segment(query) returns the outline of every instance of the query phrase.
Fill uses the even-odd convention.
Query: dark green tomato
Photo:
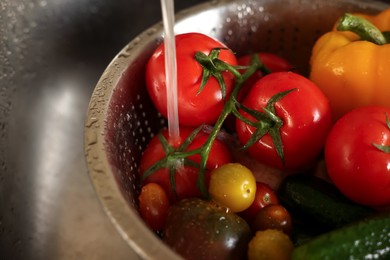
[[[172,206],[169,210],[165,228],[163,232],[163,240],[175,251],[186,259],[245,259],[247,252],[247,246],[252,234],[249,225],[240,217],[233,213],[227,213],[225,209],[218,206],[210,202],[196,198],[182,200]]]

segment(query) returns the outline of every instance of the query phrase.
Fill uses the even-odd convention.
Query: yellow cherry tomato
[[[272,229],[268,229],[264,231],[257,231],[255,235],[249,243],[248,248],[248,260],[290,260],[294,247],[292,242],[290,238],[284,233],[280,230]]]
[[[248,208],[254,202],[256,191],[256,180],[252,172],[246,167],[238,163],[228,163],[212,171],[211,174],[209,186],[209,193],[212,199],[220,205],[228,208],[234,212],[239,212]]]

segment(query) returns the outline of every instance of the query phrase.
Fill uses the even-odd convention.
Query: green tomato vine
[[[160,141],[166,154],[165,158],[158,161],[149,168],[143,175],[143,180],[158,170],[164,168],[169,169],[170,183],[173,191],[176,195],[176,186],[174,176],[177,165],[191,166],[199,168],[199,172],[197,182],[197,186],[204,198],[209,198],[209,194],[206,185],[206,165],[212,145],[222,128],[224,122],[230,114],[243,121],[247,124],[256,128],[255,132],[243,149],[247,149],[268,133],[270,134],[274,143],[280,159],[284,162],[283,146],[281,139],[280,132],[283,122],[276,114],[274,104],[295,89],[288,90],[277,94],[270,99],[262,112],[250,109],[246,107],[237,101],[237,96],[242,86],[255,72],[259,70],[265,75],[271,72],[261,61],[257,55],[253,55],[249,66],[233,66],[224,62],[218,58],[221,49],[217,48],[211,51],[209,55],[199,52],[195,53],[195,58],[203,68],[202,80],[198,94],[202,91],[210,77],[216,78],[219,83],[223,97],[226,101],[223,109],[215,124],[213,126],[205,143],[197,149],[185,151],[199,132],[205,126],[200,126],[193,131],[189,137],[176,149],[172,147],[162,134],[157,135]],[[235,76],[235,84],[229,97],[226,96],[226,88],[222,73],[227,71],[231,73]],[[243,110],[253,117],[255,121],[250,120],[240,114],[239,109]],[[187,158],[196,154],[200,155],[200,163],[197,163]],[[241,68],[246,70],[242,73],[238,72]]]

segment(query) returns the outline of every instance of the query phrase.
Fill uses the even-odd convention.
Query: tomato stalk
[[[358,35],[362,39],[374,43],[378,45],[382,45],[387,44],[386,36],[374,25],[367,20],[361,17],[356,16],[348,13],[346,13],[340,19],[337,26],[337,30],[342,31],[349,31],[354,33]]]
[[[222,127],[225,120],[233,111],[237,111],[236,106],[238,103],[236,98],[244,82],[258,70],[269,71],[266,67],[258,58],[254,58],[253,61],[246,71],[242,74],[233,66],[223,62],[213,55],[212,51],[207,60],[202,52],[197,52],[195,59],[201,64],[203,68],[208,68],[205,70],[215,70],[214,74],[219,74],[224,71],[228,71],[234,75],[236,79],[235,85],[231,94],[227,100],[219,117],[213,127],[207,140],[201,148],[200,154],[201,158],[200,165],[200,170],[197,181],[197,186],[202,194],[207,198],[209,198],[209,194],[205,183],[206,169],[206,165],[212,145]],[[203,74],[207,76],[209,72]],[[223,88],[224,84],[220,86]]]
[[[193,155],[200,153],[200,149],[190,150],[192,151],[186,151],[188,147],[192,142],[201,129],[200,126],[189,135],[179,147],[175,149],[160,132],[157,136],[162,146],[166,156],[162,159],[158,161],[145,171],[142,177],[142,182],[151,175],[158,170],[163,168],[167,168],[169,172],[170,185],[175,196],[177,196],[175,178],[174,180],[175,171],[179,168],[184,166],[199,167],[199,164],[187,158]]]
[[[381,151],[385,152],[386,153],[390,153],[390,145],[386,146],[387,145],[382,145],[373,143],[374,146]],[[388,116],[388,114],[386,114],[386,124],[388,129],[390,130],[390,122]]]
[[[209,55],[207,55],[201,52],[197,52],[195,55],[195,59],[200,63],[203,68],[203,72],[201,84],[197,94],[198,94],[202,91],[210,77],[212,76],[216,78],[221,88],[222,98],[225,99],[226,97],[226,86],[221,72],[226,70],[224,63],[219,60],[218,57],[221,49],[220,48],[216,48],[211,51]]]
[[[151,166],[143,175],[143,181],[157,170],[168,167],[170,175],[170,184],[175,194],[176,185],[174,180],[175,168],[177,160],[182,160],[185,166],[199,167],[199,172],[197,180],[197,186],[202,195],[206,198],[209,198],[209,193],[206,184],[206,166],[213,143],[217,137],[227,117],[232,114],[241,120],[248,120],[238,112],[238,108],[246,109],[237,100],[238,93],[243,85],[256,71],[260,70],[265,75],[271,72],[260,60],[258,56],[254,55],[249,66],[247,66],[245,72],[241,74],[238,70],[245,67],[239,66],[233,66],[224,62],[217,58],[221,50],[217,48],[212,50],[209,55],[199,52],[195,53],[195,59],[200,63],[203,68],[203,72],[201,84],[198,94],[201,92],[210,77],[215,77],[220,85],[223,98],[226,99],[226,89],[222,74],[227,71],[233,74],[236,80],[231,94],[226,100],[224,107],[217,120],[210,131],[208,138],[202,146],[196,149],[189,151],[186,150],[203,126],[198,127],[177,149],[172,147],[162,134],[159,134],[159,138],[165,152],[166,156]],[[274,107],[274,103],[292,90],[275,95],[270,101],[266,108],[264,108],[264,113],[259,113],[260,117],[257,123],[249,122],[248,123],[257,127],[260,131],[264,131],[263,135],[269,132],[273,138],[275,145],[280,148],[278,153],[283,154],[283,148],[280,138],[279,130],[283,123],[275,114]],[[199,164],[187,158],[199,153],[201,159]]]
[[[276,115],[275,108],[274,104],[288,94],[297,89],[291,89],[286,91],[278,93],[271,98],[262,112],[248,108],[240,104],[239,103],[239,107],[244,111],[252,116],[256,121],[253,121],[241,116],[240,119],[247,124],[256,128],[256,130],[248,141],[243,147],[243,149],[246,149],[253,145],[265,135],[268,133],[271,137],[274,144],[275,149],[279,157],[284,164],[284,158],[283,145],[280,134],[280,129],[283,125],[283,121]]]

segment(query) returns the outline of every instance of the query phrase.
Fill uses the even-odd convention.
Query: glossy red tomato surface
[[[176,190],[176,195],[173,189],[172,185],[170,181],[170,176],[168,168],[163,168],[156,171],[151,175],[145,179],[144,183],[154,182],[162,186],[167,193],[171,201],[196,196],[202,196],[196,184],[199,172],[198,167],[186,166],[177,168],[174,175]],[[222,165],[232,161],[232,157],[228,148],[226,145],[217,139],[213,143],[207,163],[207,173],[206,178],[207,184],[209,179],[209,172],[214,169]],[[158,161],[167,156],[160,141],[156,135],[148,145],[143,154],[140,164],[140,172],[142,176],[148,168]],[[176,148],[183,143],[186,138],[191,134],[194,129],[185,127],[181,127],[179,140],[172,141],[170,138],[167,130],[162,131],[163,136],[168,140],[172,148]],[[201,130],[186,150],[189,151],[199,148],[205,143],[209,135]],[[193,162],[200,163],[200,155],[197,154],[189,157]]]
[[[369,106],[356,109],[348,113],[337,121],[330,133],[325,146],[325,160],[329,176],[338,188],[348,197],[352,200],[359,203],[371,206],[390,206],[390,153],[383,151],[373,144],[390,147],[390,130],[385,118],[390,115],[390,109],[386,108]]]
[[[269,187],[270,186],[265,183],[261,182],[256,182],[256,193],[254,201],[249,208],[241,212],[240,213],[241,218],[242,217],[250,223],[252,222],[252,221],[260,210],[266,206],[270,204],[279,204],[279,200],[278,197],[273,189]]]
[[[208,81],[200,93],[198,93],[201,83],[203,72],[203,68],[195,58],[196,51],[199,51],[207,55],[215,48],[222,48],[218,57],[221,60],[232,65],[237,65],[237,60],[233,52],[227,48],[224,44],[208,36],[197,33],[187,33],[178,35],[176,37],[178,105],[179,120],[181,125],[192,126],[198,126],[202,124],[212,124],[215,122],[223,108],[224,102],[220,84],[214,77],[210,77]],[[158,110],[162,115],[167,116],[166,82],[165,81],[165,63],[164,44],[162,44],[154,52],[147,64],[146,71],[146,82],[148,91],[153,102]],[[228,72],[221,72],[226,86],[226,97],[232,91],[234,80],[234,76]]]
[[[139,210],[142,217],[147,224],[152,230],[157,231],[161,230],[165,224],[166,217],[168,213],[168,210],[170,206],[169,200],[167,195],[163,188],[159,185],[155,183],[148,183],[142,187],[139,197]]]
[[[269,133],[265,134],[262,138],[248,148],[248,153],[261,162],[270,166],[285,170],[301,170],[314,162],[322,151],[327,136],[332,124],[332,119],[331,112],[328,100],[315,84],[306,78],[294,72],[276,72],[267,75],[260,79],[253,87],[243,102],[243,105],[251,109],[261,112],[272,97],[279,93],[291,90],[292,91],[273,104],[275,114],[283,123],[279,130],[280,135],[283,146],[284,159],[284,163],[276,152],[274,142]],[[238,137],[242,144],[246,144],[257,128],[246,123],[238,119],[236,122],[236,130]],[[241,111],[241,114],[252,121],[263,121],[257,120],[246,112]]]

